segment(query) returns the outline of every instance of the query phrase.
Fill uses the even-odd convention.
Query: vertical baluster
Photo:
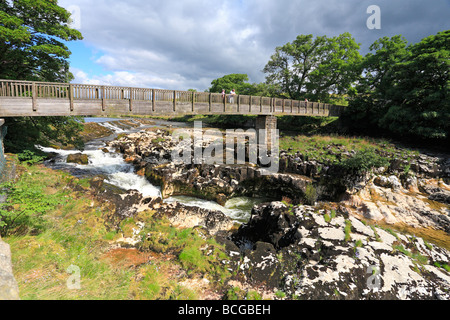
[[[32,85],[32,107],[33,111],[36,111],[37,109],[37,97],[38,93],[36,85],[37,84],[33,82]]]

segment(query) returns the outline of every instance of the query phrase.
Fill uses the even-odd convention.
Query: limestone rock
[[[83,165],[87,165],[89,162],[88,156],[84,154],[80,153],[75,153],[77,154],[69,154],[67,158],[67,162],[70,163],[74,163]]]
[[[422,238],[399,233],[394,235],[378,227],[367,227],[355,216],[349,216],[347,212],[338,208],[336,216],[327,220],[323,219],[326,210],[317,210],[308,206],[296,206],[292,208],[277,202],[255,206],[251,220],[230,237],[240,248],[241,259],[235,261],[236,266],[246,279],[252,283],[280,289],[290,297],[306,299],[450,299],[450,273],[443,268],[436,267],[434,263],[449,263],[450,252],[433,244],[425,244]],[[350,233],[350,241],[346,237],[346,233]]]
[[[398,178],[397,177],[392,175],[392,176],[387,177],[383,176],[379,176],[375,177],[374,182],[374,184],[383,187],[388,188],[392,188],[393,190],[397,190],[402,187],[402,186]]]
[[[11,259],[11,252],[8,244],[7,244],[0,239],[0,300],[19,300],[19,289],[13,274]]]

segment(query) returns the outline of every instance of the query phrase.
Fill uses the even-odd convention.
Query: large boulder
[[[440,266],[448,265],[450,261],[450,252],[434,244],[425,242],[422,238],[405,234],[389,232],[377,226],[367,226],[355,216],[349,214],[344,207],[339,207],[335,210],[314,208],[309,206],[288,206],[278,202],[255,206],[251,220],[230,237],[240,248],[241,259],[236,260],[236,268],[242,272],[241,276],[251,283],[283,291],[288,298],[313,299],[437,299],[449,300],[450,296],[450,272]]]
[[[15,279],[13,273],[11,258],[11,253],[9,245],[4,242],[0,239],[0,300],[19,300],[19,289]]]
[[[72,154],[68,155],[67,159],[67,163],[74,163],[83,165],[87,165],[89,162],[88,156],[84,154],[80,153],[75,153],[77,154]]]

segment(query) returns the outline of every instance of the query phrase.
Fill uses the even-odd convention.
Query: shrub
[[[318,197],[317,189],[312,185],[310,183],[306,188],[304,193],[304,197],[305,203],[310,205],[314,205]]]
[[[46,158],[46,156],[40,155],[35,151],[28,150],[24,150],[24,151],[18,154],[18,158],[20,161],[29,165],[40,162]]]
[[[45,194],[41,185],[28,184],[27,182],[22,180],[15,184],[9,182],[0,186],[1,194],[7,197],[5,202],[0,204],[0,236],[5,237],[14,231],[24,233],[31,231],[35,232],[43,229],[45,224],[43,217],[48,211],[56,208],[63,200],[59,194],[51,195]]]
[[[389,160],[386,158],[376,153],[374,149],[369,148],[357,152],[354,156],[341,161],[340,165],[346,170],[359,173],[363,173],[368,171],[374,168],[385,167],[389,166]]]

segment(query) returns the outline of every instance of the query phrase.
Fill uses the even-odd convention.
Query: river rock
[[[179,228],[189,228],[204,227],[211,236],[223,231],[228,231],[233,228],[235,222],[220,211],[212,210],[196,207],[190,207],[176,202],[169,204],[164,204],[157,210],[157,214],[168,218],[173,226]]]
[[[83,165],[87,165],[89,162],[88,156],[85,154],[79,153],[75,153],[77,154],[69,154],[67,157],[67,162],[70,163],[74,163]]]
[[[2,241],[0,237],[0,300],[19,300],[19,289],[16,281],[13,274],[13,268],[11,260],[11,253],[9,245]]]
[[[277,202],[269,204],[262,204],[255,207],[249,222],[241,227],[231,238],[240,248],[241,259],[237,260],[237,267],[248,282],[282,290],[287,296],[303,299],[450,299],[450,273],[443,268],[436,267],[450,261],[450,252],[433,244],[425,245],[422,238],[399,233],[394,235],[378,227],[367,227],[357,218],[338,208],[336,216],[328,220],[323,219],[328,210],[318,210],[313,207],[301,205],[290,207]]]
[[[209,234],[213,235],[220,231],[229,231],[234,225],[234,221],[221,212],[197,207],[186,206],[177,202],[171,203],[164,203],[160,197],[144,197],[141,193],[136,190],[125,190],[105,182],[102,176],[92,178],[90,184],[93,192],[96,196],[105,200],[109,203],[111,213],[108,220],[117,227],[123,220],[130,217],[134,217],[139,213],[149,210],[153,210],[156,216],[168,218],[172,225],[179,228],[186,228],[203,227]]]
[[[388,177],[382,176],[378,176],[374,178],[374,183],[375,185],[387,188],[391,188],[394,190],[396,190],[402,187],[402,186],[399,180],[396,176],[392,175]]]

